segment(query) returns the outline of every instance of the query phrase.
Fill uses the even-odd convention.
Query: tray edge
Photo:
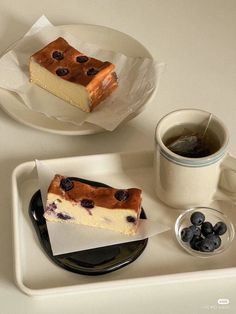
[[[92,283],[80,285],[74,285],[63,287],[57,287],[42,289],[32,289],[25,285],[22,280],[22,274],[20,266],[19,238],[17,235],[19,231],[17,223],[17,201],[16,196],[18,192],[17,185],[17,178],[23,170],[29,168],[32,170],[36,167],[34,161],[28,161],[20,164],[13,170],[11,179],[12,179],[12,211],[13,239],[14,272],[16,284],[20,290],[28,296],[37,297],[48,295],[63,294],[78,293],[96,291],[107,290],[109,285],[109,289],[127,288],[136,286],[158,285],[170,283],[183,282],[218,278],[223,277],[231,277],[236,276],[236,267],[225,268],[181,273],[164,275],[159,275],[142,278],[143,277],[107,281],[107,282]],[[152,159],[153,151],[146,151],[126,152],[83,155],[77,156],[42,160],[47,163],[49,163],[66,161],[89,157],[92,158],[96,156],[104,157],[121,155],[120,156],[133,156],[146,157],[150,162]]]

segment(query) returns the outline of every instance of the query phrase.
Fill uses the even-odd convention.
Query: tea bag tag
[[[209,127],[212,117],[212,113],[210,113],[206,126],[202,136],[203,139]]]

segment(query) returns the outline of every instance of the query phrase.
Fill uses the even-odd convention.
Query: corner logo
[[[225,298],[222,298],[218,299],[217,303],[220,305],[228,305],[230,303],[229,299]]]

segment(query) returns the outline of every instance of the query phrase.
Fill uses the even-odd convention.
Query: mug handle
[[[221,170],[219,182],[219,189],[230,198],[235,200],[236,202],[236,157],[233,156],[229,153],[228,153],[221,164]]]

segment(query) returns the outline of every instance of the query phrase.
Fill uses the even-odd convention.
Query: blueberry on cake
[[[137,228],[141,211],[141,190],[136,188],[124,189],[117,189],[110,187],[97,187],[60,175],[55,175],[48,189],[47,201],[44,216],[46,220],[51,222],[72,223],[81,224],[90,226],[103,228],[131,235],[136,233]]]
[[[86,55],[69,45],[67,41],[61,37],[50,43],[42,49],[32,55],[30,59],[30,81],[45,89],[53,94],[86,112],[90,112],[101,102],[111,94],[118,85],[117,80],[117,76],[114,70],[116,66],[108,61],[104,62]]]

